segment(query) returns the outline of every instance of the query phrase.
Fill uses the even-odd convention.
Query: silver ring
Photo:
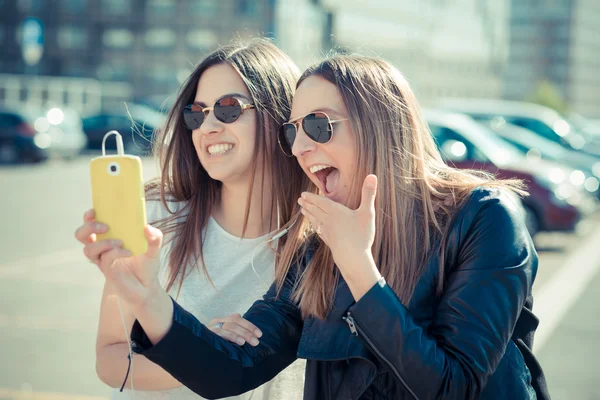
[[[221,329],[223,328],[224,322],[218,322],[214,324],[214,328]]]

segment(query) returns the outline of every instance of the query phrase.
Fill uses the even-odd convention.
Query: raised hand
[[[375,236],[375,201],[377,190],[377,179],[375,175],[368,175],[363,182],[361,203],[358,209],[352,210],[325,197],[310,193],[303,193],[298,202],[302,207],[301,211],[311,223],[322,240],[327,244],[331,251],[337,266],[348,283],[355,297],[361,297],[365,288],[372,286],[380,276],[373,259],[371,249]],[[353,282],[364,282],[356,286]],[[353,289],[355,285],[356,293]]]

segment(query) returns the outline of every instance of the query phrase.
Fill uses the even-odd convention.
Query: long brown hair
[[[271,186],[260,192],[272,193],[268,230],[274,230],[279,219],[285,223],[291,219],[292,208],[300,194],[303,182],[307,179],[295,161],[284,156],[279,150],[277,140],[277,128],[289,118],[292,98],[299,73],[298,68],[288,56],[266,39],[255,39],[245,43],[240,42],[222,47],[207,56],[195,69],[182,86],[175,102],[168,115],[164,128],[158,133],[153,150],[160,163],[161,176],[146,185],[147,199],[159,199],[171,215],[157,224],[165,234],[172,233],[170,239],[173,243],[169,258],[169,274],[167,290],[171,289],[178,279],[180,289],[189,267],[198,267],[198,259],[206,276],[210,279],[202,257],[203,233],[210,217],[213,206],[220,196],[221,182],[212,179],[200,163],[189,130],[183,125],[182,108],[194,101],[198,83],[201,76],[208,68],[220,64],[228,64],[238,72],[250,92],[255,108],[257,130],[252,169],[252,176],[246,201],[246,210],[242,236],[246,232],[251,201],[263,202],[263,198],[253,199],[251,194],[255,183],[263,190],[267,184]],[[185,206],[174,210],[169,209],[170,202],[184,202]],[[263,176],[256,183],[254,177],[261,161]],[[285,241],[285,237],[279,240],[282,245]]]
[[[298,83],[311,76],[319,76],[334,84],[341,93],[356,140],[357,170],[351,188],[350,205],[359,205],[362,183],[370,172],[378,177],[378,191],[376,201],[376,234],[372,252],[382,275],[404,304],[408,305],[420,277],[433,251],[441,251],[439,244],[443,243],[450,219],[475,187],[482,185],[507,188],[525,196],[520,181],[499,181],[484,172],[453,169],[444,163],[431,133],[421,114],[419,105],[407,81],[395,67],[381,59],[351,55],[337,55],[311,67],[303,73]],[[325,317],[332,304],[338,277],[329,248],[312,234],[316,249],[308,265],[296,283],[295,298],[299,302],[304,316]],[[290,267],[306,244],[302,230],[308,229],[305,223],[299,225],[281,252],[276,275],[277,284],[281,287]],[[443,290],[444,267],[441,259],[437,289],[438,296]]]

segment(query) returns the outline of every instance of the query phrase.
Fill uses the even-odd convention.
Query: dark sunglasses
[[[217,101],[213,107],[203,107],[195,103],[188,105],[183,108],[183,113],[184,125],[189,129],[193,131],[201,126],[209,112],[212,110],[218,120],[224,123],[232,123],[238,120],[243,113],[244,110],[255,107],[254,104],[246,104],[238,98],[232,97],[226,97]]]
[[[289,122],[283,124],[279,130],[278,137],[278,141],[281,149],[286,156],[292,157],[292,149],[297,133],[299,124],[302,123],[303,130],[310,139],[321,144],[326,144],[331,140],[333,133],[333,124],[347,120],[348,119],[331,120],[327,114],[323,112],[313,112]]]

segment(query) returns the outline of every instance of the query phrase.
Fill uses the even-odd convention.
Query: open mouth
[[[320,182],[321,183],[320,188],[325,194],[329,194],[335,191],[338,185],[339,181],[339,170],[334,167],[322,164],[312,166],[309,169],[311,173],[315,175]]]
[[[220,156],[225,154],[229,152],[233,149],[234,145],[229,143],[220,143],[222,144],[217,144],[209,145],[207,148],[207,152],[208,152],[210,156]]]

